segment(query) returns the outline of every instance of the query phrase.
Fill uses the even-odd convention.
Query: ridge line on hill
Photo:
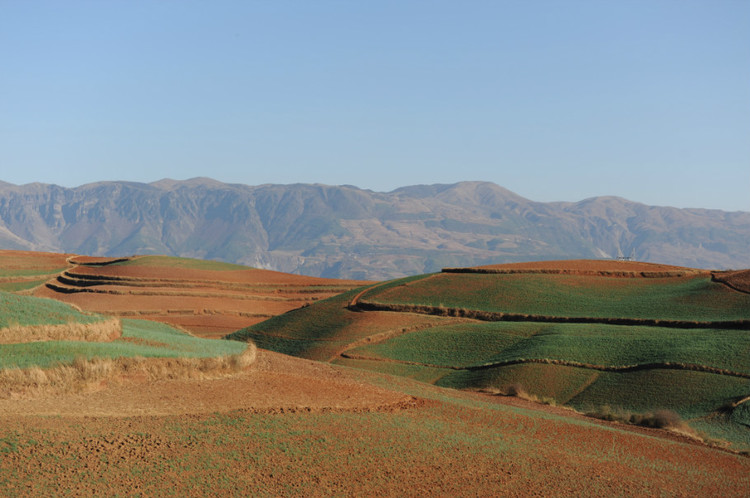
[[[502,268],[459,267],[455,268],[442,268],[441,273],[464,273],[487,274],[542,274],[565,275],[595,276],[608,277],[631,278],[672,278],[691,277],[703,275],[708,276],[711,272],[707,270],[692,269],[678,270],[666,270],[662,271],[638,270],[631,271],[623,270],[592,270],[570,269],[547,269],[543,268],[535,269],[511,268]]]
[[[553,323],[591,323],[634,326],[650,326],[672,328],[716,328],[750,330],[750,320],[713,321],[707,322],[678,320],[627,318],[593,317],[572,317],[495,312],[436,306],[407,304],[390,304],[359,300],[354,303],[354,298],[349,306],[351,310],[364,311],[385,311],[424,314],[438,316],[444,316],[470,318],[483,321],[519,321]]]

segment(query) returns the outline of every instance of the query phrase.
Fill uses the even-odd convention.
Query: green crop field
[[[67,267],[60,267],[62,268],[50,269],[0,269],[0,278],[21,277],[28,277],[59,274],[67,269]]]
[[[750,320],[750,295],[733,291],[722,284],[713,282],[707,277],[677,278],[618,278],[565,275],[515,274],[458,274],[444,273],[404,285],[376,288],[364,295],[362,300],[381,303],[422,305],[535,315],[574,317],[655,319],[709,321]]]
[[[246,344],[235,341],[220,341],[189,336],[165,324],[143,320],[123,319],[123,337],[111,342],[55,341],[0,345],[0,368],[25,368],[36,366],[43,368],[70,363],[78,357],[93,358],[142,357],[147,358],[175,358],[180,357],[199,358],[214,357],[239,354],[245,350]]]
[[[0,328],[11,326],[52,325],[64,324],[72,322],[89,323],[105,320],[104,316],[93,314],[85,314],[66,304],[50,299],[22,296],[6,292],[0,292]]]
[[[750,374],[750,331],[711,329],[682,329],[641,326],[626,326],[595,324],[554,324],[534,322],[481,322],[431,328],[394,338],[382,343],[360,347],[352,351],[363,356],[451,367],[466,367],[525,359],[551,359],[607,366],[625,366],[664,362],[695,364]]]
[[[261,347],[303,357],[386,373],[458,389],[503,389],[513,384],[522,385],[528,393],[582,410],[596,410],[606,406],[625,412],[644,413],[662,409],[673,410],[711,437],[727,439],[739,448],[750,447],[744,412],[717,415],[724,405],[750,394],[750,380],[739,376],[750,375],[750,329],[686,328],[586,323],[557,323],[526,321],[486,322],[408,312],[409,307],[392,311],[351,311],[346,305],[359,291],[353,291],[271,319],[233,334],[233,338],[253,340]],[[361,295],[361,302],[458,308],[530,315],[617,319],[653,319],[700,322],[750,320],[750,295],[735,291],[706,277],[630,278],[548,274],[448,274],[419,275],[372,286]],[[532,360],[568,362],[583,367],[532,363],[512,364]],[[647,365],[645,370],[603,371],[598,368],[629,367]],[[733,375],[695,371],[689,368],[707,368]],[[658,369],[668,363],[688,370]]]
[[[35,288],[47,282],[50,278],[45,278],[41,279],[28,280],[14,281],[0,281],[0,291],[9,292],[18,292]]]

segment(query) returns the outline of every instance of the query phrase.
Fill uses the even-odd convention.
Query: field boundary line
[[[594,276],[624,278],[678,278],[702,276],[708,276],[711,274],[710,270],[701,270],[697,269],[652,271],[646,270],[637,271],[617,270],[586,270],[564,269],[514,269],[492,268],[449,268],[441,269],[442,273],[498,274],[543,274],[566,275]]]
[[[723,285],[737,292],[745,294],[750,294],[750,290],[737,287],[729,281],[722,279],[717,276],[717,272],[711,272],[711,279],[712,281]]]
[[[357,360],[380,361],[459,371],[475,371],[521,364],[534,364],[555,365],[618,373],[660,369],[692,371],[750,379],[750,373],[738,372],[704,365],[673,362],[656,362],[632,365],[616,366],[600,365],[566,360],[522,358],[462,367],[447,365],[441,365],[389,358],[371,357],[364,355],[348,353],[342,353],[343,358]]]
[[[405,304],[390,304],[359,300],[351,308],[361,311],[388,311],[423,314],[450,317],[469,318],[484,321],[516,321],[550,323],[577,323],[659,327],[693,329],[697,328],[750,330],[750,320],[718,321],[706,322],[679,320],[627,318],[591,317],[572,317],[496,312],[437,306]]]

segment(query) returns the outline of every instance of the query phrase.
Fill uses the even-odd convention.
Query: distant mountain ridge
[[[639,260],[703,268],[749,268],[750,260],[750,213],[648,206],[615,197],[596,197],[577,202],[536,203],[489,182],[407,186],[385,194],[348,186],[309,184],[247,186],[197,178],[184,181],[166,179],[148,184],[129,182],[101,182],[70,188],[37,183],[20,186],[0,182],[0,248],[68,252],[92,255],[162,254],[220,260],[283,271],[316,276],[358,279],[384,279],[434,271],[447,266],[465,266],[520,261],[578,258],[609,258],[632,255]]]

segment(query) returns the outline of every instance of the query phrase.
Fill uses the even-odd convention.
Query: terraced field
[[[75,305],[85,310],[117,316],[154,320],[178,326],[202,337],[219,338],[231,332],[285,312],[360,286],[369,282],[343,281],[292,275],[219,262],[161,256],[144,256],[128,258],[95,258],[76,256],[69,259],[71,266],[46,284],[35,289],[34,295],[52,298]]]
[[[531,395],[588,412],[617,411],[625,419],[629,414],[673,410],[709,439],[724,439],[736,449],[750,449],[750,419],[747,415],[747,399],[750,394],[750,295],[720,281],[720,276],[701,270],[626,262],[577,261],[506,265],[469,269],[452,269],[444,272],[388,282],[327,300],[234,333],[231,338],[251,339],[264,347],[289,354],[414,378],[445,387],[503,392],[516,385]]]
[[[4,250],[0,252],[0,291],[18,292],[30,290],[57,276],[72,265],[66,260],[70,255],[65,254]]]
[[[167,324],[121,317],[146,316],[166,321],[198,317],[206,327],[232,314],[228,302],[278,302],[258,297],[325,296],[339,290],[329,281],[300,281],[299,277],[176,258],[72,258],[59,278],[33,291],[102,308],[108,315],[88,312],[48,299],[0,293],[0,335],[13,340],[0,347],[0,496],[98,495],[177,495],[318,496],[322,495],[579,496],[628,495],[743,496],[750,485],[750,459],[706,445],[684,435],[593,419],[562,408],[517,398],[465,391],[490,390],[522,381],[528,391],[585,410],[607,402],[636,412],[666,403],[691,421],[692,427],[741,448],[749,423],[747,406],[736,394],[746,392],[746,351],[742,328],[625,326],[611,324],[481,320],[438,312],[366,311],[359,301],[424,281],[419,277],[362,288],[344,285],[344,294],[317,300],[242,330],[235,338],[254,338],[261,347],[296,354],[299,359],[235,342],[189,336]],[[116,334],[91,339],[74,326],[101,329],[104,324],[116,324]],[[696,363],[693,370],[643,367],[642,361]],[[25,343],[16,339],[35,330],[42,334]],[[635,369],[617,370],[626,362],[634,362]],[[187,306],[203,303],[191,316]],[[59,332],[70,334],[64,341],[53,335]],[[708,365],[722,373],[697,369]]]
[[[246,367],[254,360],[255,346],[234,341],[216,341],[190,336],[168,325],[144,320],[124,320],[97,314],[81,312],[67,304],[49,299],[17,295],[0,291],[0,398],[15,398],[86,390],[97,384],[136,374],[157,377],[160,372],[167,377],[186,375],[191,376],[206,374],[228,374]]]

